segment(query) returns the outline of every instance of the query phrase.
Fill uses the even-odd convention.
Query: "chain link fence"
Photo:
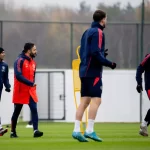
[[[72,59],[76,58],[76,54],[75,51],[77,46],[80,45],[80,40],[83,33],[86,29],[90,27],[90,23],[60,22],[30,22],[20,21],[22,22],[16,21],[0,21],[0,45],[3,46],[6,51],[6,60],[11,68],[15,60],[19,54],[23,49],[24,43],[28,42],[32,42],[37,45],[38,55],[36,59],[39,68],[54,68],[61,69],[59,68],[67,69],[71,68]],[[106,47],[109,51],[108,59],[115,61],[118,65],[118,69],[135,69],[140,61],[140,24],[134,23],[108,23],[108,24],[105,30],[106,38]],[[150,24],[146,24],[144,28],[144,50],[143,55],[149,53],[149,48],[150,44],[149,40],[150,30]]]

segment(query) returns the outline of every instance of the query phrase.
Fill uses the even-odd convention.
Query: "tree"
[[[91,9],[89,4],[88,6],[85,1],[82,1],[80,4],[80,6],[79,13],[84,14],[88,13],[88,11],[89,13]]]

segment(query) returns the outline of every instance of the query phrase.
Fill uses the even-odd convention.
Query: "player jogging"
[[[142,75],[144,72],[145,80],[145,89],[147,93],[149,99],[150,101],[150,54],[147,54],[143,61],[140,64],[137,69],[136,76],[137,86],[136,88],[138,93],[141,93],[143,91],[142,82]],[[148,127],[150,123],[150,109],[148,110],[143,122],[141,123],[140,128],[139,134],[143,136],[148,136],[147,126]]]
[[[80,57],[81,61],[79,70],[79,74],[81,82],[81,102],[76,112],[76,118],[75,123],[74,130],[72,134],[73,138],[76,139],[81,142],[88,142],[87,138],[93,139],[93,140],[101,142],[103,140],[102,139],[98,137],[96,133],[94,131],[94,120],[95,120],[98,109],[101,103],[102,85],[102,76],[103,66],[109,67],[113,69],[117,68],[116,67],[116,63],[112,63],[104,57],[108,54],[105,51],[105,36],[103,31],[105,27],[107,18],[106,13],[100,10],[96,10],[93,15],[93,19],[94,21],[92,23],[91,28],[87,29],[83,34],[81,40]],[[89,105],[90,104],[89,112],[88,113],[88,123],[84,136],[80,133],[80,123],[82,119],[84,111]],[[92,101],[91,105],[90,103]]]

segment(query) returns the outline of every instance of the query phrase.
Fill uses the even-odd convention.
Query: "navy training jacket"
[[[97,22],[93,22],[91,26],[91,28],[87,29],[83,34],[81,39],[80,56],[81,61],[79,69],[79,76],[82,77],[102,77],[103,67],[104,66],[111,67],[112,63],[104,57],[105,43],[105,36],[103,32],[104,27],[103,27]]]
[[[136,74],[136,80],[138,85],[142,85],[142,72],[143,74],[145,70],[144,78],[145,80],[145,90],[149,90],[150,88],[150,54],[147,54],[146,56],[140,64],[137,69]]]
[[[8,72],[9,72],[8,66],[5,62],[1,61],[0,64],[0,92],[1,94],[3,87],[3,83],[6,89],[10,89],[11,86],[9,82]]]

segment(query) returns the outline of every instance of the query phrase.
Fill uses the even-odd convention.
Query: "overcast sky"
[[[47,5],[45,4],[55,5],[67,7],[71,8],[75,8],[75,9],[79,8],[79,3],[84,0],[5,0],[5,2],[6,4],[10,2],[14,1],[15,7],[27,6],[28,7],[36,7],[36,8],[40,6]],[[116,2],[121,2],[122,6],[125,6],[128,2],[129,0],[85,0],[87,4],[91,5],[92,10],[93,9],[96,9],[97,4],[100,2],[104,2],[106,4],[111,5]],[[139,5],[142,0],[130,0],[130,2],[133,6],[135,6]],[[0,0],[1,1],[3,0]]]

